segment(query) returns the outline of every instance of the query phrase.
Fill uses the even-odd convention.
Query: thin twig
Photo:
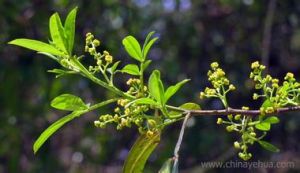
[[[178,155],[180,148],[182,142],[185,129],[187,122],[191,114],[189,113],[187,113],[183,122],[180,132],[179,137],[176,144],[174,151],[174,154],[173,161],[174,159],[173,170],[177,169],[176,168],[178,163],[179,153]]]
[[[260,115],[261,113],[261,111],[259,110],[247,110],[239,109],[227,108],[229,109],[215,110],[193,110],[187,111],[190,113],[195,116],[196,115],[226,115],[230,114],[237,115],[235,114],[251,115],[255,116],[256,115]],[[300,106],[295,106],[293,107],[289,107],[279,108],[273,113],[268,113],[271,114],[275,114],[287,112],[299,111],[300,110]],[[266,114],[268,114],[267,112]]]

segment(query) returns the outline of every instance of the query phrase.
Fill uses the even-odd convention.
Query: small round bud
[[[229,125],[231,126],[227,126],[226,129],[228,132],[232,132],[235,128],[235,126],[233,125]]]
[[[218,118],[217,120],[217,124],[222,124],[223,123],[223,119],[222,118]]]
[[[235,90],[236,89],[234,85],[232,84],[230,84],[229,87],[230,90]]]
[[[94,121],[94,125],[97,127],[100,127],[100,123],[101,125],[100,121]]]
[[[251,64],[251,69],[255,69],[259,67],[260,65],[258,61],[256,61]]]
[[[111,63],[113,61],[113,57],[111,55],[107,55],[105,56],[105,60],[107,63]]]
[[[200,92],[199,97],[201,98],[199,99],[204,99],[205,97],[205,93],[204,92]]]
[[[110,54],[109,53],[109,52],[105,50],[104,49],[103,53],[105,56]]]
[[[93,43],[95,47],[99,46],[100,45],[100,41],[98,39],[94,39],[92,43]]]
[[[236,114],[238,115],[235,115],[234,119],[236,120],[240,120],[241,118],[241,114]]]
[[[240,152],[239,152],[238,156],[242,159],[244,159],[245,155],[244,153]]]
[[[235,141],[234,144],[234,148],[239,149],[240,149],[240,143],[237,141]]]
[[[255,138],[256,134],[255,132],[251,132],[250,134],[253,138],[254,136]]]
[[[233,119],[233,115],[232,114],[228,114],[230,115],[227,115],[227,118],[231,121]]]
[[[259,97],[260,96],[256,93],[254,93],[253,96],[253,100],[257,100]]]
[[[294,78],[294,74],[290,72],[288,72],[285,77],[284,79],[287,80]]]
[[[211,68],[214,69],[218,68],[219,66],[220,65],[216,62],[212,62],[214,63],[211,63]]]

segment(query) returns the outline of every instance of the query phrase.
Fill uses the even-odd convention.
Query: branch
[[[176,170],[178,165],[179,152],[180,148],[182,142],[185,129],[187,122],[190,116],[190,113],[187,113],[186,115],[180,131],[179,137],[174,150],[174,156],[173,158],[174,162],[173,166],[173,170]]]
[[[255,116],[261,114],[260,110],[247,110],[230,108],[218,110],[187,110],[175,107],[169,106],[168,107],[168,108],[184,112],[184,114],[190,114],[193,116],[198,116],[217,115],[226,115],[230,114],[234,115],[238,114]],[[275,114],[289,112],[300,111],[300,106],[292,106],[294,107],[289,107],[279,108],[273,113],[265,113],[268,114]]]

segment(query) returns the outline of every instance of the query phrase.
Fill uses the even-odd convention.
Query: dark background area
[[[45,41],[49,38],[48,21],[51,14],[57,11],[64,18],[73,7],[78,6],[75,52],[79,55],[83,54],[85,33],[91,32],[102,41],[101,49],[107,49],[124,64],[131,61],[124,51],[121,41],[128,34],[135,35],[141,42],[149,31],[155,30],[160,39],[149,54],[153,62],[147,76],[152,69],[159,69],[167,86],[185,78],[193,79],[171,101],[175,106],[188,101],[199,102],[203,109],[221,109],[221,102],[214,100],[200,101],[197,94],[208,85],[206,73],[211,62],[218,61],[226,71],[232,83],[237,86],[237,90],[229,95],[229,103],[232,108],[247,105],[254,109],[259,107],[262,101],[252,101],[253,84],[248,80],[251,62],[258,60],[268,64],[269,72],[274,76],[282,79],[287,71],[293,72],[299,80],[300,64],[300,1],[296,0],[283,1],[269,0],[126,0],[119,1],[115,0],[88,1],[78,0],[71,1],[63,0],[44,1],[40,0],[0,0],[0,119],[0,172],[7,173],[27,172],[32,173],[61,173],[102,172],[109,173],[120,172],[126,154],[138,135],[136,128],[118,131],[112,126],[102,130],[94,127],[93,122],[101,113],[112,111],[109,107],[81,117],[66,125],[47,141],[37,155],[33,155],[32,148],[33,142],[43,130],[60,117],[64,116],[67,112],[57,111],[49,106],[50,101],[56,96],[66,92],[80,96],[87,102],[95,103],[105,99],[111,94],[91,82],[78,76],[68,76],[56,79],[54,75],[46,72],[49,69],[57,68],[58,64],[46,57],[24,49],[7,45],[8,40],[23,37]],[[186,131],[180,154],[180,170],[187,173],[192,172],[300,172],[299,164],[300,156],[300,113],[280,114],[281,123],[273,126],[266,138],[281,149],[280,153],[273,154],[255,145],[251,149],[254,156],[252,161],[292,161],[297,164],[295,169],[261,169],[249,170],[215,169],[207,170],[201,169],[201,162],[224,160],[239,160],[231,146],[238,136],[227,133],[223,127],[215,125],[217,117],[197,117]],[[169,127],[164,131],[161,142],[147,163],[145,172],[156,172],[167,158],[172,156],[181,123],[177,123]],[[120,77],[117,83],[123,87],[126,79]]]

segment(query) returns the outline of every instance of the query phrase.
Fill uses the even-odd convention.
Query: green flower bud
[[[93,43],[95,47],[99,46],[100,45],[100,41],[98,39],[94,39],[92,43]]]
[[[239,114],[235,115],[234,119],[238,121],[239,119],[240,121],[241,115],[242,114]]]
[[[240,149],[240,143],[237,141],[235,141],[234,144],[234,148],[239,149]]]
[[[214,63],[211,63],[211,68],[214,69],[218,68],[219,66],[220,65],[216,62],[212,62]]]
[[[254,93],[253,96],[253,100],[257,100],[259,97],[260,96],[256,93]]]
[[[223,123],[223,119],[222,118],[218,118],[217,120],[217,124],[222,124]]]
[[[256,61],[251,64],[251,69],[255,69],[259,67],[260,65],[258,61]]]
[[[229,125],[231,126],[227,126],[226,129],[228,132],[232,132],[235,128],[235,126],[233,125]]]
[[[227,115],[227,118],[231,121],[233,119],[233,115],[232,114],[228,114],[230,115]]]
[[[251,132],[250,134],[253,138],[254,136],[255,138],[256,134],[255,132]]]

